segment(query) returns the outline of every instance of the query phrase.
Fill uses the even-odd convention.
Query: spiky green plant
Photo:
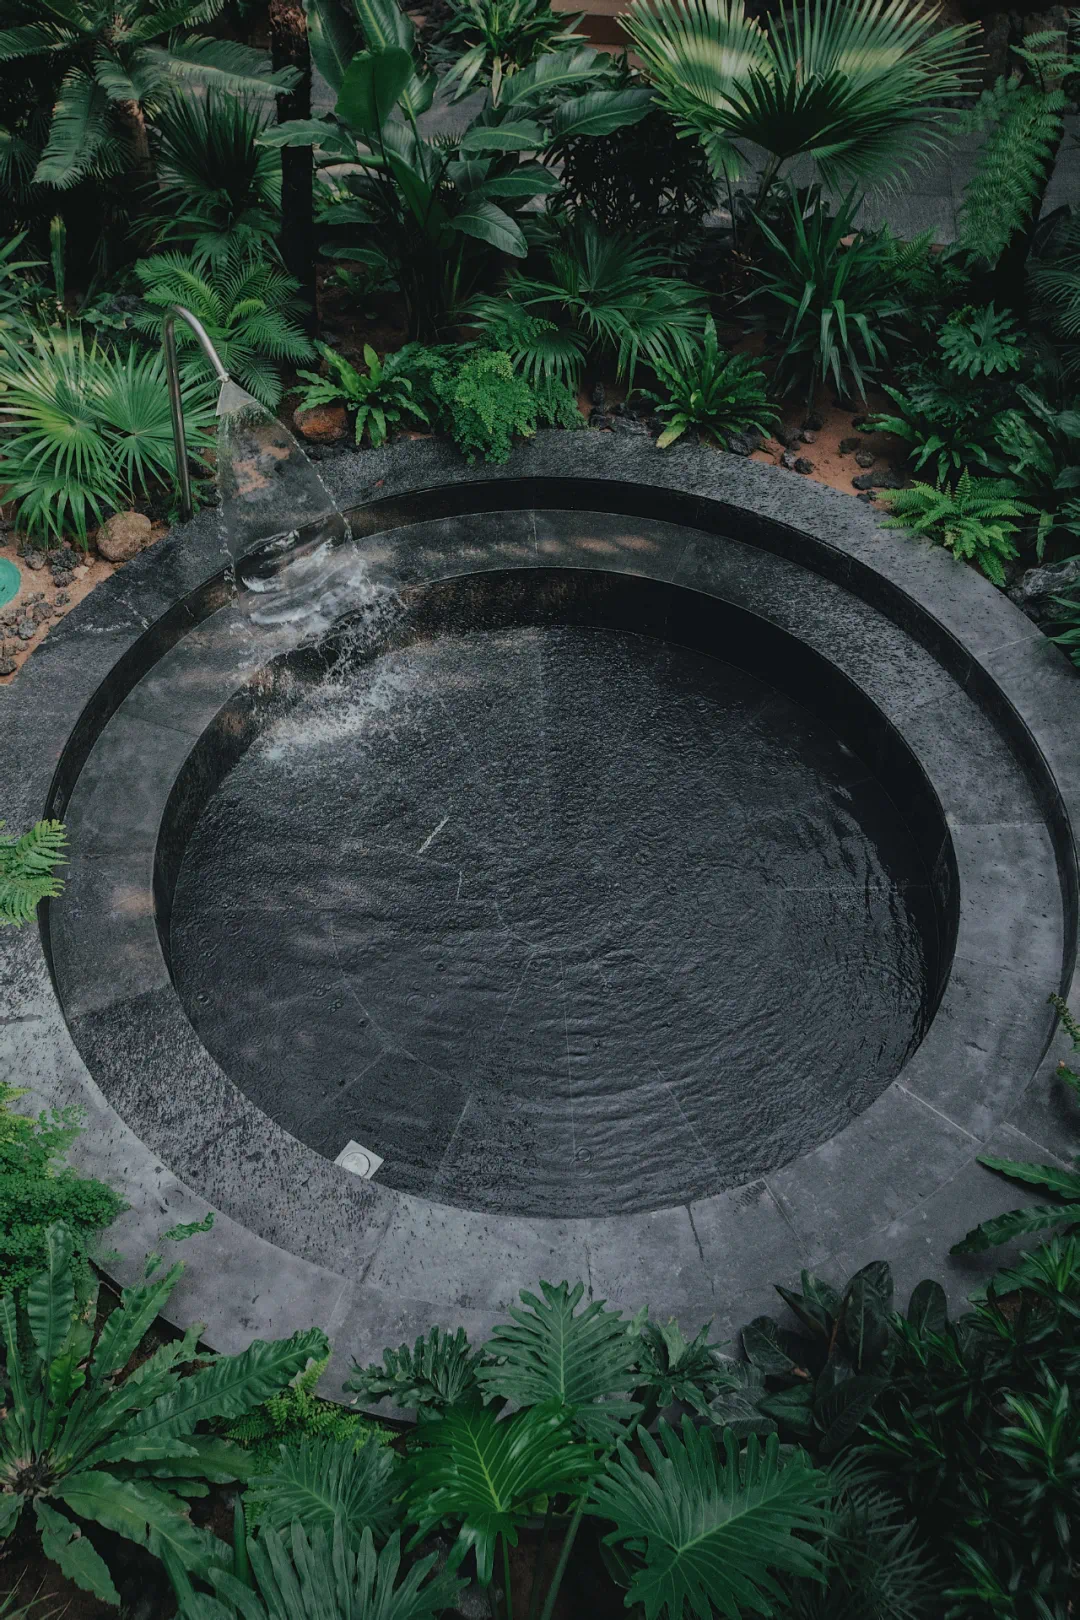
[[[319,1526],[309,1538],[302,1526],[295,1526],[288,1540],[271,1529],[248,1540],[242,1572],[235,1557],[232,1569],[214,1569],[209,1574],[214,1596],[195,1592],[189,1580],[177,1579],[182,1620],[430,1620],[452,1608],[463,1583],[447,1570],[435,1572],[436,1553],[413,1562],[399,1581],[402,1559],[398,1534],[377,1554],[370,1530],[356,1544],[340,1519],[329,1534]]]
[[[56,875],[55,868],[66,861],[67,834],[63,823],[57,820],[39,820],[26,833],[19,835],[0,833],[0,925],[20,925],[32,919],[41,900],[58,897],[63,891],[63,880]],[[6,824],[0,820],[0,830]]]
[[[739,143],[762,146],[768,155],[758,190],[758,208],[784,165],[804,154],[814,159],[822,181],[834,190],[898,177],[943,148],[947,138],[944,115],[954,98],[966,90],[978,61],[972,26],[937,27],[939,8],[900,0],[815,0],[773,13],[764,22],[748,15],[741,0],[634,0],[623,24],[664,104],[678,121],[702,137],[716,172],[737,179],[748,161]]]
[[[430,418],[416,392],[415,348],[410,345],[381,359],[372,346],[365,343],[363,352],[366,372],[361,371],[320,341],[315,345],[326,363],[327,376],[301,369],[297,374],[306,384],[298,402],[301,409],[340,404],[355,414],[355,441],[360,444],[366,432],[373,446],[383,445],[389,433],[406,422],[427,424]]]
[[[454,0],[449,21],[441,31],[439,39],[472,41],[452,62],[444,82],[454,87],[454,101],[482,86],[490,87],[492,104],[498,106],[503,82],[543,53],[569,49],[586,42],[586,36],[573,32],[583,18],[555,12],[547,0]]]
[[[702,349],[690,367],[660,357],[652,363],[664,392],[646,391],[648,397],[657,402],[657,414],[666,419],[666,427],[657,440],[658,447],[667,448],[690,428],[727,446],[731,435],[752,429],[766,435],[778,420],[778,413],[767,401],[765,375],[753,359],[744,355],[723,354],[719,348],[714,321],[711,315],[705,320]]]
[[[280,268],[234,245],[221,260],[201,266],[181,253],[158,254],[139,262],[135,267],[145,301],[153,311],[137,318],[135,325],[141,330],[158,337],[163,315],[172,303],[185,306],[201,321],[227,370],[261,403],[273,411],[281,399],[282,385],[278,367],[282,362],[313,359],[315,350],[301,328],[303,307],[297,298],[298,283]],[[189,328],[181,322],[175,331],[186,377],[200,381],[213,378],[213,368]]]
[[[258,143],[271,110],[237,97],[226,97],[211,90],[203,97],[173,94],[154,115],[155,179],[148,196],[148,221],[158,241],[189,251],[196,264],[225,259],[236,247],[276,258],[275,235],[278,229],[281,198],[281,165],[279,153]]]
[[[0,416],[11,430],[0,441],[0,478],[8,500],[16,503],[16,521],[27,533],[58,538],[67,533],[85,546],[90,525],[162,484],[175,484],[175,450],[162,353],[112,352],[84,339],[78,328],[70,326],[0,346]],[[195,378],[187,377],[181,391],[191,459],[197,467],[214,418],[208,392]]]
[[[206,1576],[225,1551],[213,1535],[191,1523],[181,1496],[245,1475],[247,1458],[239,1448],[196,1429],[207,1420],[239,1416],[279,1386],[310,1357],[327,1354],[326,1336],[316,1328],[275,1343],[254,1342],[238,1356],[216,1356],[195,1351],[202,1324],[159,1348],[128,1373],[127,1367],[180,1279],[181,1263],[122,1293],[120,1305],[96,1328],[94,1299],[83,1313],[76,1308],[70,1233],[59,1223],[47,1232],[47,1266],[27,1288],[24,1302],[0,1299],[0,1324],[6,1351],[6,1414],[0,1429],[0,1536],[9,1536],[24,1513],[31,1513],[45,1553],[71,1579],[106,1603],[118,1606],[119,1598],[104,1560],[80,1529],[80,1521],[92,1521]],[[183,1371],[198,1359],[198,1371]]]
[[[974,478],[966,468],[954,486],[917,483],[910,489],[883,492],[879,497],[892,513],[884,526],[908,529],[936,540],[960,560],[973,560],[993,583],[1003,587],[1006,581],[1005,565],[1018,555],[1014,536],[1020,531],[1016,519],[1037,515],[1034,508],[1017,498],[1015,484],[1005,479]]]
[[[186,31],[211,21],[224,8],[225,0],[27,0],[6,0],[0,43],[0,64],[15,64],[44,56],[62,83],[53,111],[47,141],[34,177],[37,182],[67,189],[89,175],[114,176],[129,167],[146,168],[150,155],[146,117],[171,86],[182,83],[205,88],[214,87],[226,95],[249,94],[266,99],[296,82],[296,70],[273,74],[266,54],[241,44]]]

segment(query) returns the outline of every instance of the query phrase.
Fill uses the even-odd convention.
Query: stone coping
[[[114,900],[103,906],[99,884],[109,863],[107,822],[94,835],[94,791],[109,784],[107,748],[133,727],[144,745],[185,757],[205,719],[166,725],[168,681],[132,688],[149,664],[201,648],[214,669],[212,630],[231,615],[214,513],[204,514],[117,573],[52,632],[0,704],[0,746],[20,771],[3,805],[10,824],[77,808],[90,842],[77,850],[68,897],[45,917],[43,931],[4,932],[0,1075],[32,1087],[36,1101],[81,1104],[88,1116],[77,1162],[121,1186],[132,1207],[110,1234],[127,1278],[167,1224],[218,1208],[214,1229],[191,1245],[175,1316],[206,1321],[208,1341],[223,1349],[318,1321],[335,1337],[339,1357],[368,1356],[440,1319],[484,1334],[517,1291],[542,1277],[585,1277],[595,1295],[727,1331],[770,1303],[771,1287],[809,1264],[835,1275],[870,1254],[893,1260],[901,1285],[948,1270],[961,1292],[986,1266],[946,1261],[947,1246],[974,1222],[1014,1203],[1016,1193],[973,1162],[984,1146],[1022,1158],[1065,1152],[1074,1120],[1038,1068],[1051,1032],[1046,990],[1070,988],[1075,958],[1076,881],[1070,810],[1077,794],[1079,688],[1065,659],[1001,594],[937,548],[882,531],[872,509],[792,475],[695,447],[661,454],[638,441],[588,433],[538,435],[504,468],[465,468],[448,446],[408,443],[323,464],[336,499],[356,512],[359,550],[397,582],[475,570],[476,525],[451,521],[471,511],[488,511],[484,566],[491,566],[493,514],[503,511],[509,565],[583,566],[650,574],[663,553],[665,577],[745,605],[826,651],[914,749],[946,812],[960,888],[954,970],[927,1038],[880,1100],[824,1146],[746,1187],[686,1206],[601,1221],[492,1220],[358,1181],[300,1145],[243,1100],[200,1047],[165,976],[102,991]],[[98,918],[97,962],[69,949],[87,915]],[[123,836],[141,894],[149,891],[146,851]],[[581,512],[572,544],[544,516],[558,509]],[[79,1044],[72,1040],[49,970],[49,940]],[[121,1078],[133,1031],[140,1070]],[[201,701],[220,708],[221,688],[210,684]],[[659,544],[659,528],[696,531]],[[201,1104],[215,1087],[220,1100],[212,1115]]]

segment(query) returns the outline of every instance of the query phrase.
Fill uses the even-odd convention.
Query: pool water
[[[22,583],[21,573],[17,565],[11,560],[4,558],[0,558],[0,606],[4,606],[18,594]]]

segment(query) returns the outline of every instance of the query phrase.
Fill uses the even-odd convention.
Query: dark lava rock
[[[806,418],[803,423],[803,429],[815,432],[821,430],[824,425],[823,418],[818,414],[812,411]]]
[[[883,470],[878,472],[867,472],[852,479],[852,486],[859,490],[882,489],[900,489],[906,487],[907,481],[903,476],[891,471]]]
[[[74,571],[55,571],[53,574],[53,581],[56,586],[63,587],[69,586],[73,583],[74,577]]]
[[[1037,625],[1047,625],[1060,617],[1060,610],[1053,601],[1054,596],[1072,593],[1080,583],[1080,557],[1074,557],[1055,564],[1026,570],[1007,590],[1007,595]]]
[[[780,461],[780,465],[789,470],[794,470],[799,459],[795,454],[793,450],[786,450],[781,454]]]
[[[45,556],[39,551],[33,550],[26,553],[24,558],[25,564],[31,570],[36,571],[42,569],[45,565]]]
[[[31,618],[25,618],[18,621],[15,626],[15,632],[19,639],[25,641],[32,639],[36,632],[38,627],[36,622]]]
[[[863,441],[858,437],[847,437],[840,440],[838,448],[840,454],[848,454],[858,451]]]
[[[14,658],[4,658],[0,660],[0,676],[6,676],[14,673],[17,667],[16,662]]]
[[[875,479],[872,473],[865,473],[852,478],[852,487],[861,491],[867,491],[872,489],[875,483]]]
[[[794,470],[798,473],[805,475],[811,474],[814,470],[814,464],[809,458],[801,457],[794,462]]]
[[[30,617],[38,624],[46,622],[51,617],[52,609],[50,604],[44,601],[33,603],[30,614]]]
[[[760,447],[763,442],[762,434],[753,429],[742,432],[736,432],[729,435],[727,441],[727,448],[730,453],[741,456],[748,456]]]
[[[800,441],[805,444],[812,444],[816,442],[817,437],[817,433],[811,430],[803,429],[799,435]]]
[[[628,413],[623,415],[613,416],[607,418],[613,431],[624,436],[636,436],[643,437],[648,436],[648,430],[645,424]]]
[[[876,458],[873,452],[865,449],[861,449],[855,452],[855,458],[858,465],[862,468],[867,469],[873,466]]]
[[[803,441],[799,432],[779,434],[780,441],[787,449],[797,451],[800,447]]]
[[[68,605],[70,601],[70,593],[66,590],[59,590],[56,595],[54,601],[54,605],[60,607]],[[70,583],[70,580],[65,580],[64,583]]]
[[[852,426],[857,429],[861,429],[868,423],[869,419],[865,413],[861,415],[857,415],[852,418]]]
[[[864,503],[871,504],[875,503],[875,496],[872,490],[864,491],[857,495],[857,500]]]
[[[611,431],[614,426],[614,418],[599,411],[595,410],[590,414],[589,423],[590,427],[597,429]]]

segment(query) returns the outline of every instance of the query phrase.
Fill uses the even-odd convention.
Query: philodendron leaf
[[[875,1366],[887,1352],[890,1341],[890,1331],[888,1319],[880,1293],[871,1280],[858,1275],[850,1284],[844,1303],[839,1336],[844,1351],[857,1371],[863,1373]]]
[[[119,1608],[120,1598],[104,1561],[74,1523],[38,1497],[33,1505],[41,1534],[43,1552],[58,1565],[65,1576],[83,1589],[109,1605]]]
[[[495,1548],[499,1535],[516,1546],[518,1528],[531,1514],[539,1500],[561,1493],[580,1495],[596,1467],[594,1448],[574,1441],[565,1413],[551,1406],[537,1407],[500,1418],[489,1408],[451,1409],[439,1417],[422,1417],[416,1432],[416,1448],[410,1460],[412,1482],[406,1497],[406,1518],[418,1525],[417,1541],[446,1519],[459,1525],[453,1568],[470,1548],[475,1554],[479,1581],[486,1586],[491,1581]]]
[[[412,75],[413,63],[410,53],[399,46],[387,46],[379,50],[359,52],[353,59],[345,74],[335,108],[335,116],[350,127],[361,131],[367,136],[376,136],[390,116]]]
[[[918,1333],[941,1335],[948,1325],[947,1297],[942,1286],[933,1279],[925,1279],[916,1286],[912,1293],[907,1312],[907,1320]]]
[[[781,1465],[778,1437],[770,1436],[763,1448],[753,1436],[742,1450],[733,1436],[725,1435],[723,1455],[712,1428],[697,1429],[687,1417],[680,1434],[661,1420],[657,1439],[639,1431],[646,1469],[623,1441],[618,1446],[618,1459],[595,1484],[590,1510],[616,1526],[603,1539],[634,1551],[636,1566],[625,1603],[642,1603],[647,1620],[693,1614],[704,1617],[716,1610],[734,1620],[745,1614],[770,1612],[767,1599],[778,1595],[772,1572],[817,1576],[822,1560],[823,1505],[831,1490],[825,1478],[800,1453]]]

